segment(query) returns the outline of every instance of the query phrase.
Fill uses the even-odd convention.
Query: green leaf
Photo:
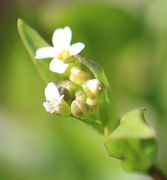
[[[23,43],[29,54],[31,58],[33,63],[38,71],[42,79],[47,83],[51,81],[56,81],[58,74],[52,73],[49,69],[50,60],[46,59],[42,60],[36,60],[35,57],[35,53],[38,48],[45,47],[49,46],[49,44],[44,40],[43,39],[36,31],[29,26],[23,21],[20,18],[17,23],[18,29],[19,34]]]
[[[100,114],[99,120],[102,121],[104,128],[107,128],[109,132],[108,133],[114,129],[118,124],[118,120],[116,117],[115,106],[114,108],[113,101],[113,97],[111,93],[111,90],[110,85],[103,70],[101,66],[92,60],[78,55],[75,57],[77,57],[80,63],[84,65],[92,72],[96,79],[100,80],[103,84],[105,88],[104,87],[104,92],[100,102],[99,101],[100,105],[99,110],[99,116]]]
[[[126,170],[132,171],[145,172],[149,170],[152,166],[156,164],[157,150],[157,146],[153,129],[147,125],[144,118],[144,114],[145,108],[140,108],[142,109],[137,109],[130,112],[123,116],[121,120],[120,121],[120,125],[112,132],[105,145],[106,148],[110,156],[120,159],[123,166]]]

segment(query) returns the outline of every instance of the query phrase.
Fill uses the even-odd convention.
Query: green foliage
[[[23,21],[20,18],[18,21],[18,28],[19,34],[22,40],[22,41],[28,52],[31,57],[32,61],[39,73],[41,77],[46,83],[53,80],[55,82],[59,75],[57,74],[55,74],[48,70],[49,69],[49,65],[50,61],[48,60],[36,60],[35,57],[35,53],[38,48],[49,46],[47,42],[33,29],[29,26]]]
[[[118,120],[117,120],[114,107],[112,97],[110,85],[106,76],[103,70],[103,68],[96,63],[94,61],[84,57],[78,56],[77,57],[80,63],[84,64],[87,68],[88,67],[90,71],[94,74],[95,78],[99,80],[103,83],[104,87],[104,91],[99,103],[100,105],[99,112],[100,110],[99,116],[99,120],[102,121],[104,128],[107,127],[109,131],[111,131],[115,128],[118,123]]]
[[[111,156],[120,159],[124,168],[130,171],[133,171],[144,172],[148,171],[151,166],[155,165],[156,161],[157,151],[157,145],[155,139],[154,131],[149,127],[145,121],[144,117],[144,113],[145,109],[143,108],[141,109],[137,109],[130,112],[123,116],[121,120],[120,119],[120,124],[110,136],[105,145],[107,150],[110,155]]]

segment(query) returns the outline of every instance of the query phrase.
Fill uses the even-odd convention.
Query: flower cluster
[[[54,31],[52,40],[53,44],[53,47],[42,47],[36,51],[36,59],[53,58],[50,63],[50,67],[49,67],[51,71],[62,75],[63,78],[59,81],[55,83],[56,82],[51,82],[46,86],[45,91],[46,102],[42,103],[47,112],[54,113],[58,115],[68,115],[72,114],[74,116],[78,118],[84,118],[84,116],[89,114],[92,110],[96,108],[98,103],[97,100],[99,95],[103,88],[102,83],[97,79],[93,76],[91,72],[81,66],[80,62],[74,63],[74,61],[70,61],[70,57],[73,57],[79,53],[84,49],[85,45],[80,42],[70,45],[72,36],[72,31],[68,26],[63,29],[59,28]],[[67,73],[64,79],[63,74]]]

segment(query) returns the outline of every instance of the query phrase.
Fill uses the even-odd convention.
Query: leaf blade
[[[135,110],[124,115],[120,122],[120,124],[111,135],[107,141],[105,145],[106,148],[110,156],[120,159],[123,166],[126,170],[133,171],[146,172],[152,166],[156,164],[157,150],[157,144],[155,138],[155,134],[153,130],[146,123],[144,118],[144,114],[145,108],[142,108]]]
[[[96,78],[101,81],[104,85],[104,91],[103,95],[104,95],[100,103],[101,104],[100,109],[100,119],[102,119],[104,123],[104,128],[107,128],[108,133],[114,130],[116,126],[117,126],[119,122],[117,118],[116,117],[116,112],[115,107],[113,101],[113,97],[111,91],[110,85],[102,67],[94,61],[90,59],[76,55],[78,56],[76,56],[80,63],[88,67],[93,74],[94,74],[95,78]]]
[[[19,34],[22,41],[24,45],[30,56],[33,63],[41,77],[44,81],[46,83],[50,82],[51,81],[56,81],[58,75],[53,73],[49,71],[49,68],[50,60],[46,59],[42,60],[36,60],[35,57],[35,53],[38,48],[45,47],[49,46],[49,45],[37,32],[23,21],[24,20],[18,19],[17,25]]]

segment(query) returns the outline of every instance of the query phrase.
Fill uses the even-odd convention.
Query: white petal
[[[70,55],[77,55],[78,54],[84,49],[85,45],[83,43],[79,42],[77,43],[76,43],[70,46],[69,51],[70,49]]]
[[[93,80],[88,80],[87,83],[88,88],[93,89],[91,90],[96,90],[96,88],[100,85],[100,81],[97,79],[91,79]]]
[[[60,94],[56,85],[52,82],[48,83],[47,87],[45,89],[45,94],[46,100],[50,101],[57,100],[60,98]]]
[[[54,47],[60,51],[65,50],[69,48],[72,36],[72,32],[70,28],[68,27],[63,28],[65,29],[60,28],[55,30],[55,33],[54,31],[52,40]]]
[[[50,64],[50,70],[53,72],[60,73],[58,74],[63,74],[66,70],[68,68],[69,64],[67,64],[62,61],[58,59],[53,59]]]
[[[55,104],[52,110],[51,109],[51,113],[56,112],[54,111],[59,111],[60,105],[62,101],[63,97],[64,99],[64,94],[63,96],[62,94]]]
[[[54,48],[52,47],[45,47],[43,48],[39,48],[36,52],[35,58],[38,59],[48,58],[52,58],[56,56],[56,52]]]
[[[64,97],[64,95],[61,95],[59,99],[57,101],[55,106],[59,106],[60,105],[62,100]]]
[[[51,112],[53,108],[52,107],[49,102],[44,102],[43,105],[45,108],[47,112]]]

